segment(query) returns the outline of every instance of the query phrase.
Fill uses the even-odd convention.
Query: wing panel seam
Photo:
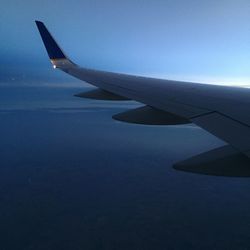
[[[212,112],[208,112],[200,115],[194,116],[189,119],[193,120],[191,119],[196,119],[200,117],[203,117],[207,115],[213,114],[215,113],[227,118],[244,126],[250,128],[250,125],[249,125],[234,118],[232,118],[232,117],[217,111],[210,111]]]

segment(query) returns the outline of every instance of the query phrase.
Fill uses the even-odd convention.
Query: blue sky
[[[196,80],[202,82],[234,82],[239,84],[243,82],[250,82],[250,0],[222,0],[218,1],[178,0],[173,1],[165,0],[152,1],[134,0],[121,1],[107,0],[75,0],[71,1],[55,0],[32,1],[2,0],[1,4],[0,17],[0,52],[1,58],[0,81],[6,81],[13,78],[20,79],[20,74],[24,78],[41,79],[57,79],[58,81],[72,79],[59,72],[55,73],[52,69],[33,21],[37,19],[44,22],[68,55],[78,64],[92,68],[165,78],[171,78],[183,80]]]

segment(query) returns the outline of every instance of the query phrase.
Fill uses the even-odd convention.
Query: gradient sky
[[[20,79],[35,79],[46,78],[65,80],[72,79],[59,72],[55,73],[52,69],[34,22],[36,19],[44,22],[66,53],[74,61],[80,65],[98,69],[167,78],[205,82],[234,82],[240,84],[244,82],[250,82],[250,0],[212,0],[208,1],[192,0],[171,0],[128,0],[124,1],[106,0],[51,0],[36,1],[32,0],[19,1],[15,0],[2,0],[0,12],[0,54],[1,58],[0,81],[4,81]]]

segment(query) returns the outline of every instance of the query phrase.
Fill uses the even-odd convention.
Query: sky
[[[0,194],[1,198],[0,217],[1,247],[20,249],[80,249],[100,249],[113,249],[121,247],[128,249],[153,248],[158,245],[169,249],[178,248],[217,249],[243,248],[248,246],[250,224],[249,179],[229,178],[217,178],[184,173],[173,170],[172,164],[207,150],[224,145],[222,141],[193,125],[162,127],[140,126],[112,121],[111,116],[135,107],[135,103],[112,104],[76,98],[72,95],[81,92],[85,84],[52,67],[34,21],[39,20],[44,22],[71,60],[80,65],[90,68],[163,78],[203,82],[245,84],[250,82],[250,0],[91,0],[1,0],[0,15],[0,136],[1,140],[0,147]],[[36,86],[59,86],[59,88],[41,88]],[[61,88],[61,86],[77,86],[77,88]],[[35,85],[35,88],[23,88],[27,85]],[[5,84],[14,88],[1,88]]]
[[[52,81],[62,82],[73,81],[72,78],[60,72],[53,71],[33,20],[40,20],[44,22],[69,57],[77,64],[91,68],[171,79],[217,83],[228,83],[241,84],[250,83],[250,0],[212,0],[208,1],[192,0],[187,1],[181,0],[147,0],[129,0],[125,1],[103,0],[52,0],[35,1],[31,0],[2,0],[0,12],[0,53],[1,59],[0,82],[26,82],[30,80],[39,82]]]

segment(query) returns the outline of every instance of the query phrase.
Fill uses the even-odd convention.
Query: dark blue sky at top
[[[2,0],[0,14],[0,51],[1,59],[0,80],[5,81],[21,74],[34,79],[39,69],[40,74],[49,77],[71,79],[61,73],[52,71],[48,58],[34,23],[36,19],[43,21],[47,26],[66,53],[72,60],[81,65],[92,68],[135,74],[148,75],[156,77],[203,81],[250,82],[250,0],[231,0],[209,1],[191,0],[187,1],[181,0],[170,1],[166,0],[151,1],[137,0],[118,1],[112,0],[74,0],[70,1],[60,0],[45,0],[41,1],[27,0],[23,1],[13,0]]]

